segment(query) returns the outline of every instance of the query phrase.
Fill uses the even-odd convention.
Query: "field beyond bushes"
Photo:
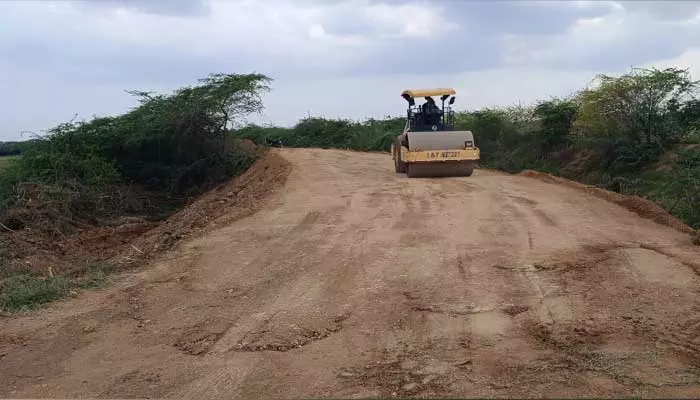
[[[13,156],[3,156],[5,157],[0,157],[0,170],[1,170],[8,167],[13,160],[17,158]]]

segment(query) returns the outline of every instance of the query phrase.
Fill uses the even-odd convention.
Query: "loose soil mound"
[[[537,179],[544,182],[564,185],[576,189],[581,190],[587,193],[611,202],[623,207],[635,213],[644,218],[652,220],[658,223],[672,227],[682,232],[692,234],[694,230],[677,218],[673,216],[667,211],[652,201],[636,196],[625,195],[613,192],[548,174],[531,170],[523,170],[519,175]]]
[[[163,223],[136,238],[113,260],[121,264],[130,264],[172,247],[179,240],[218,226],[227,224],[256,212],[264,205],[265,200],[277,189],[284,185],[291,169],[289,162],[275,152],[270,151],[255,163],[242,175],[206,193],[191,204],[169,218]]]

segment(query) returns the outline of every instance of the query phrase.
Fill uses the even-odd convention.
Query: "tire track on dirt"
[[[9,397],[130,397],[264,398],[413,396],[418,397],[696,397],[700,390],[698,323],[698,254],[682,233],[638,217],[617,206],[571,188],[479,169],[471,178],[413,179],[394,173],[389,155],[313,149],[286,149],[280,152],[294,166],[285,186],[265,210],[192,239],[148,269],[124,276],[112,287],[85,294],[29,316],[0,319],[0,396]]]

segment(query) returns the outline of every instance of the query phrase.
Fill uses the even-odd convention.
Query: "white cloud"
[[[642,66],[648,68],[652,67],[661,68],[673,67],[687,69],[695,80],[700,78],[700,47],[696,47],[689,49],[677,57],[669,59],[653,61]]]
[[[387,4],[376,4],[365,6],[363,10],[362,16],[370,21],[376,30],[383,32],[388,36],[393,37],[435,37],[454,29],[458,26],[443,17],[444,7],[431,6],[427,3],[413,3],[408,4],[391,5]]]
[[[606,15],[589,18],[579,18],[564,31],[556,35],[540,36],[534,35],[504,36],[504,60],[510,64],[535,66],[548,65],[554,67],[572,69],[581,68],[586,69],[612,67],[617,68],[633,66],[660,57],[679,54],[690,46],[700,42],[700,24],[692,24],[687,18],[656,20],[655,14],[647,12],[646,9],[632,10],[620,7],[612,7]]]

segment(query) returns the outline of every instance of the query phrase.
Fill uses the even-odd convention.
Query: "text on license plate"
[[[428,154],[428,158],[432,159],[445,158],[449,158],[456,157],[460,156],[458,151],[442,151],[440,152],[429,152]]]

